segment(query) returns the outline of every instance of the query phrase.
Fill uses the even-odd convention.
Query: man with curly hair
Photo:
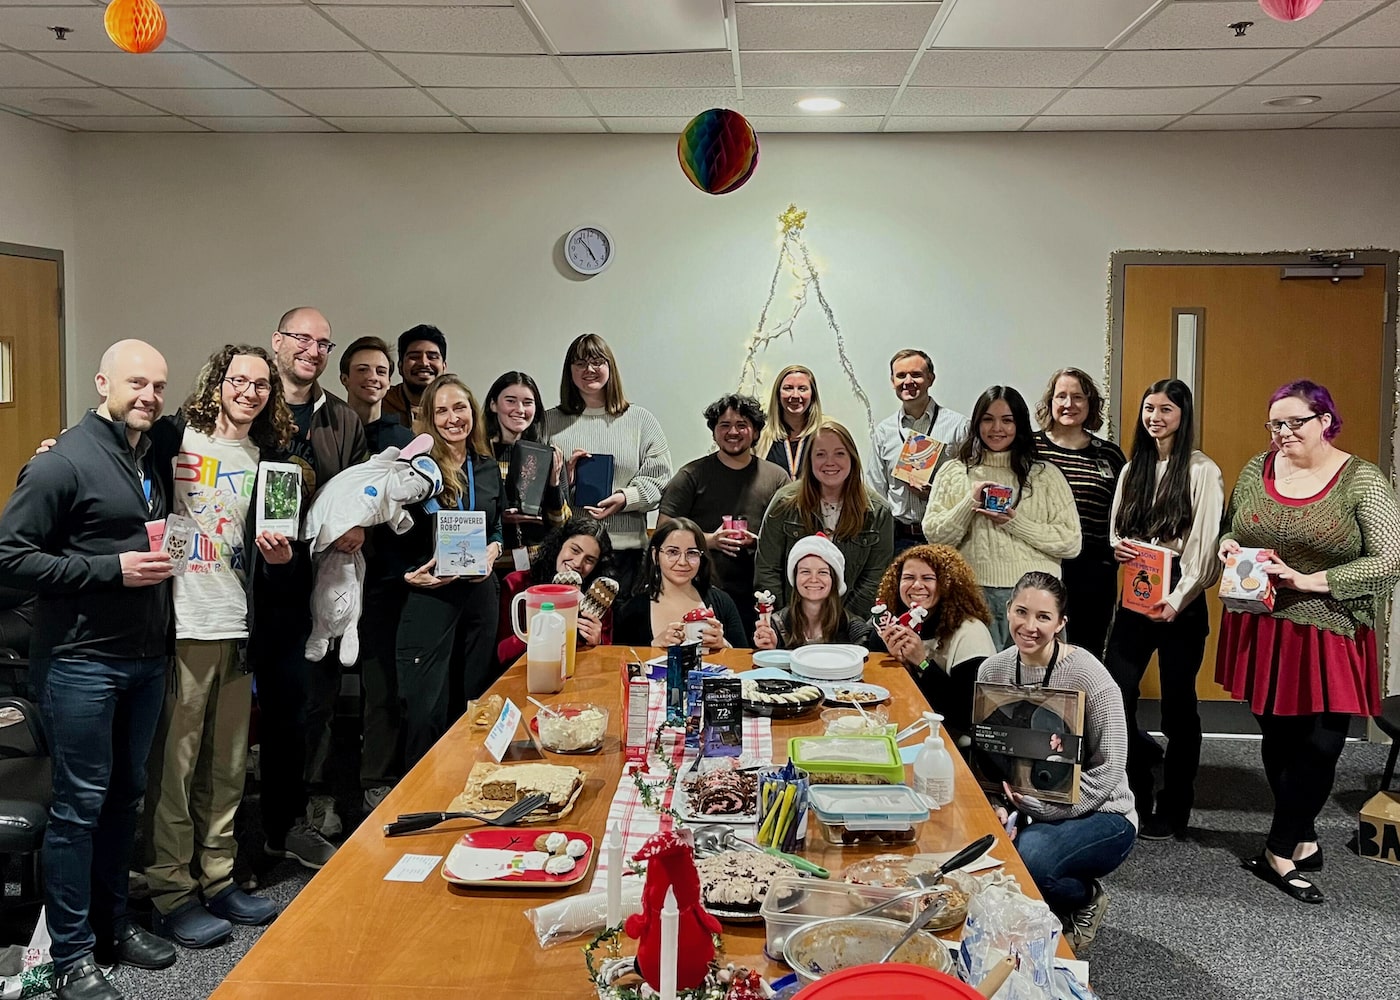
[[[156,468],[169,487],[173,512],[190,518],[197,528],[184,566],[176,568],[174,599],[176,641],[175,678],[166,696],[148,772],[145,870],[152,893],[154,930],[188,947],[208,947],[229,938],[233,923],[260,925],[272,919],[278,910],[271,901],[250,895],[234,884],[234,816],[243,792],[252,688],[249,649],[262,639],[254,625],[258,582],[292,560],[291,541],[281,533],[255,532],[255,518],[249,516],[261,461],[284,458],[293,424],[269,353],[261,347],[228,344],[209,357],[181,411],[158,422],[151,435]]]

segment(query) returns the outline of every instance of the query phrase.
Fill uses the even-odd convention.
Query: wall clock
[[[608,267],[614,256],[614,246],[612,238],[608,232],[599,226],[582,226],[572,230],[566,238],[564,248],[565,259],[571,268],[580,274],[590,276],[599,273]]]

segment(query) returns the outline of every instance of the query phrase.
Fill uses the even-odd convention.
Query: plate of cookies
[[[562,888],[574,885],[586,878],[596,854],[593,838],[585,832],[561,830],[538,834],[513,828],[483,828],[466,832],[450,851],[441,868],[442,878],[455,885],[536,888]]]

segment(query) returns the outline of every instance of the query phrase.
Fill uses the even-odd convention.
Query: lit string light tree
[[[793,327],[808,299],[809,293],[813,293],[825,316],[827,324],[834,335],[840,364],[850,384],[851,390],[864,408],[870,439],[874,438],[874,420],[869,398],[860,384],[846,349],[844,337],[835,316],[822,291],[818,272],[813,262],[803,235],[807,212],[792,204],[777,217],[783,229],[777,264],[770,283],[770,289],[759,318],[757,328],[748,341],[738,390],[761,398],[762,380],[757,368],[757,356],[775,341],[783,337],[794,339]],[[791,313],[786,318],[772,327],[768,327],[768,313],[775,299],[778,281],[785,267],[801,285],[794,293]]]

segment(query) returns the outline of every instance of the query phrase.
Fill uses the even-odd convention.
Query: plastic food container
[[[794,737],[789,742],[789,759],[797,766],[809,772],[811,784],[837,784],[898,785],[904,782],[905,771],[893,735],[813,736]]]
[[[892,898],[905,890],[897,887],[856,886],[848,883],[807,878],[795,874],[780,876],[771,883],[760,910],[766,928],[765,953],[773,961],[782,961],[787,937],[802,926],[825,918],[852,915],[876,902]]]
[[[864,714],[853,708],[829,708],[822,711],[821,718],[825,726],[826,735],[881,735],[890,731],[887,710],[882,706],[876,706],[865,710]]]
[[[809,807],[825,840],[835,846],[862,846],[915,843],[930,814],[925,799],[906,785],[877,786],[863,785],[812,785],[809,795]]]
[[[593,753],[601,748],[605,739],[609,720],[608,710],[601,706],[585,703],[572,704],[558,704],[549,706],[553,714],[538,711],[532,723],[532,728],[536,730],[540,746],[547,751],[558,753]]]
[[[788,935],[784,948],[784,960],[804,982],[811,983],[840,970],[875,963],[906,931],[907,925],[898,921],[873,916],[861,917],[830,917],[804,925]],[[945,944],[928,931],[919,931],[896,951],[892,961],[929,968],[950,974],[955,966]]]

